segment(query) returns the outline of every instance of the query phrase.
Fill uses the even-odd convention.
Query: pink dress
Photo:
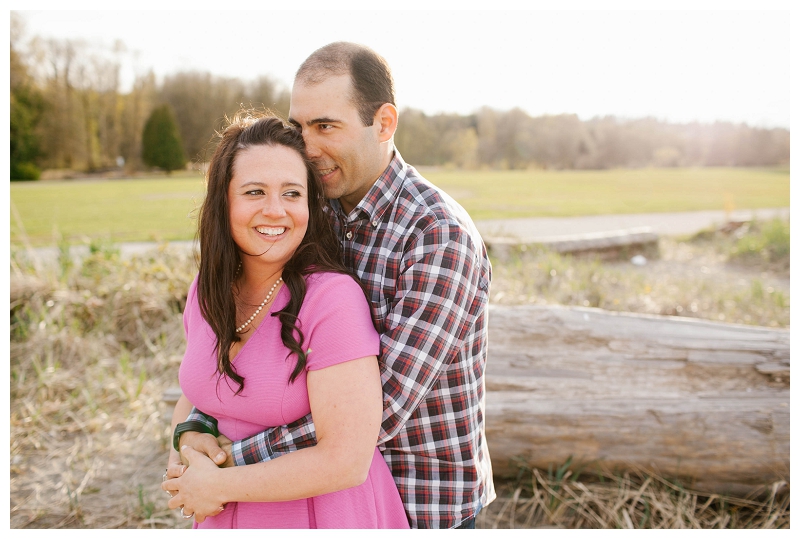
[[[237,372],[245,378],[245,388],[238,396],[234,396],[237,385],[224,378],[218,383],[213,332],[201,315],[197,297],[197,282],[196,278],[189,290],[184,316],[187,345],[179,376],[181,388],[188,399],[199,409],[217,419],[219,431],[232,440],[240,440],[272,427],[290,423],[310,413],[305,370],[291,383],[287,383],[296,363],[296,356],[287,357],[288,351],[280,339],[280,321],[270,314],[284,307],[289,299],[288,287],[282,286],[263,321],[233,361]],[[292,501],[255,503],[251,502],[228,503],[224,511],[194,527],[203,528],[408,528],[409,524],[396,486],[386,463],[376,447],[367,480],[362,485],[320,496]],[[379,338],[373,326],[367,302],[358,284],[348,276],[331,273],[317,273],[307,277],[307,293],[299,314],[302,330],[305,337],[304,348],[313,350],[308,354],[306,370],[315,370],[379,353]]]

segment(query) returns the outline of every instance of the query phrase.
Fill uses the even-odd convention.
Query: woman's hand
[[[180,460],[174,461],[174,459],[170,457],[163,479],[165,481],[169,479],[176,478],[180,477],[183,473],[185,471],[186,467]],[[167,491],[171,498],[178,492],[173,491]]]
[[[197,451],[188,446],[182,446],[181,455],[187,464],[179,477],[169,479],[162,483],[162,489],[174,494],[167,504],[172,509],[183,508],[183,515],[188,516],[193,515],[196,522],[201,523],[209,516],[214,516],[224,510],[224,504],[227,500],[222,499],[218,487],[224,479],[220,475],[222,471],[217,465],[204,454]]]

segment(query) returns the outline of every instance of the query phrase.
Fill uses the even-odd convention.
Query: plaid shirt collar
[[[330,201],[338,217],[346,222],[353,222],[363,215],[371,221],[379,220],[386,210],[398,196],[402,187],[402,181],[405,177],[408,167],[398,151],[395,147],[392,159],[387,167],[377,179],[365,196],[347,216],[337,198]]]

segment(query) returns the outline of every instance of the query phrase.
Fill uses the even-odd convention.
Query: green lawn
[[[592,215],[599,214],[789,207],[789,169],[767,169],[699,168],[695,169],[651,169],[596,171],[422,171],[428,179],[448,192],[467,209],[474,219],[513,217]],[[19,245],[26,236],[33,245],[51,245],[63,241],[79,243],[94,239],[117,241],[159,241],[192,239],[195,229],[195,216],[204,194],[203,177],[197,172],[168,178],[18,182],[11,183],[11,243]],[[25,230],[19,226],[18,215]]]
[[[21,244],[23,233],[15,214],[16,209],[28,238],[33,245],[56,244],[60,238],[70,243],[80,243],[90,240],[135,241],[159,241],[192,239],[196,225],[196,211],[203,199],[205,190],[202,174],[196,173],[189,176],[169,178],[16,182],[11,184],[11,216],[10,227],[12,244]]]
[[[686,168],[682,169],[625,169],[602,171],[428,171],[424,173],[429,180],[442,188],[462,204],[474,219],[538,216],[545,217],[708,210],[745,209],[789,206],[789,169]]]

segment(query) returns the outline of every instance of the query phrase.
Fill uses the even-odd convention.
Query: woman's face
[[[239,151],[233,163],[233,174],[228,189],[230,222],[233,240],[243,253],[242,258],[244,264],[257,263],[264,265],[267,271],[278,271],[286,264],[302,241],[307,229],[309,217],[307,174],[303,160],[295,150],[279,145],[258,145]]]

